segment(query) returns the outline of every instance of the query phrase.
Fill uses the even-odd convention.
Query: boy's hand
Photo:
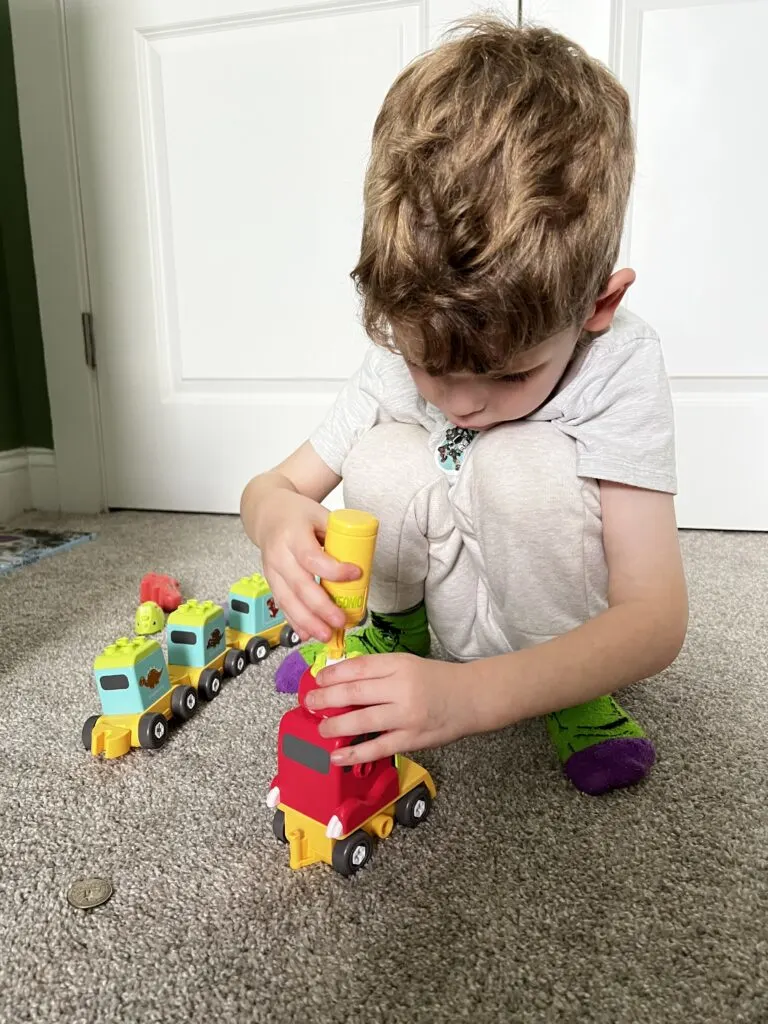
[[[336,707],[357,706],[352,711],[323,721],[319,728],[324,737],[354,736],[381,731],[379,738],[335,751],[331,756],[332,763],[346,765],[371,761],[397,753],[442,745],[474,731],[475,715],[471,681],[467,677],[467,666],[434,661],[399,653],[365,656],[347,660],[322,670],[316,678],[320,688],[307,695],[307,705],[314,710]]]
[[[286,490],[280,490],[262,500],[259,510],[259,538],[264,572],[277,602],[303,642],[312,637],[327,643],[331,637],[331,627],[345,626],[345,616],[315,579],[316,575],[332,581],[347,581],[359,578],[361,570],[357,566],[339,562],[327,555],[322,548],[329,511],[308,497]]]

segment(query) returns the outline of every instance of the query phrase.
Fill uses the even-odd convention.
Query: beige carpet
[[[99,539],[0,578],[0,1021],[89,1022],[389,1022],[423,1024],[461,1020],[496,1022],[763,1024],[768,1021],[768,535],[688,534],[683,537],[692,601],[691,628],[683,655],[663,677],[634,688],[625,701],[657,742],[660,760],[650,780],[638,789],[596,799],[579,795],[563,780],[539,722],[422,755],[440,789],[430,822],[413,832],[400,830],[379,846],[371,866],[350,882],[321,866],[294,873],[272,835],[264,798],[275,767],[276,724],[292,698],[275,695],[271,681],[279,654],[227,687],[157,753],[137,751],[114,763],[97,762],[79,746],[82,722],[97,709],[89,667],[101,647],[131,628],[139,577],[152,568],[179,575],[189,595],[223,600],[233,579],[258,567],[234,517],[119,513],[103,519],[67,519],[67,528],[98,530]],[[109,903],[87,914],[70,908],[64,896],[71,880],[91,872],[111,877],[116,891]]]

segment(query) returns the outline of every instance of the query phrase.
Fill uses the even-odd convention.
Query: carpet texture
[[[224,600],[229,584],[258,564],[234,517],[120,513],[102,519],[25,517],[21,524],[98,532],[95,541],[0,578],[0,688],[0,1022],[95,1022],[391,1022],[423,1024],[451,1021],[589,1024],[768,1022],[768,747],[768,535],[690,533],[682,535],[693,606],[688,640],[679,661],[661,677],[633,688],[623,699],[657,745],[659,760],[647,784],[597,799],[578,794],[565,780],[540,722],[422,754],[440,789],[430,822],[413,832],[401,829],[379,845],[370,868],[348,881],[321,866],[291,873],[285,848],[274,841],[264,800],[275,766],[275,728],[294,698],[274,693],[272,678],[281,652],[230,683],[158,752],[134,751],[116,762],[97,762],[80,747],[81,724],[97,707],[89,666],[104,644],[130,632],[140,576],[147,570],[176,574],[188,595]],[[110,877],[116,890],[110,902],[88,913],[70,908],[64,896],[73,879],[92,873]]]

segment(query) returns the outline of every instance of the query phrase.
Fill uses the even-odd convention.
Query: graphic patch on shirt
[[[454,426],[448,426],[445,431],[441,443],[436,447],[435,458],[438,466],[447,473],[455,473],[459,470],[465,455],[468,449],[478,432],[471,429]]]

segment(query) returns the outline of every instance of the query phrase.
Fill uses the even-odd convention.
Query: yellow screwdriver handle
[[[350,563],[360,567],[361,575],[357,580],[338,582],[322,579],[321,584],[339,608],[345,612],[346,626],[335,630],[328,646],[329,658],[341,658],[344,654],[344,630],[359,624],[365,618],[373,559],[379,523],[376,517],[365,512],[351,509],[344,509],[329,513],[324,546],[326,553],[340,562]]]

